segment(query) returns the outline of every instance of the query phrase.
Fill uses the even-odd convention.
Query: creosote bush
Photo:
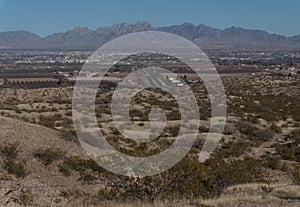
[[[277,154],[281,156],[282,159],[290,161],[295,161],[300,162],[300,146],[295,142],[290,142],[292,143],[280,144],[279,144],[275,147],[276,149]]]
[[[223,145],[221,149],[216,151],[217,156],[220,158],[238,157],[250,151],[250,142],[242,140],[238,140],[240,141],[231,141]]]
[[[261,169],[261,165],[260,161],[247,157],[242,160],[225,161],[217,158],[212,158],[204,163],[199,163],[196,157],[186,157],[172,168],[160,174],[149,177],[139,178],[131,178],[120,176],[115,176],[114,179],[107,179],[108,185],[106,190],[100,190],[97,198],[100,200],[111,200],[130,201],[135,200],[152,201],[155,199],[167,200],[168,199],[188,199],[200,197],[205,198],[211,198],[219,195],[228,186],[242,183],[261,182],[265,182]]]
[[[56,149],[48,148],[46,149],[40,149],[35,152],[34,157],[39,159],[39,160],[43,162],[43,164],[47,166],[48,165],[52,164],[54,161],[59,160],[64,158],[65,154],[65,152],[64,152],[59,149]]]
[[[295,184],[300,185],[300,164],[296,164],[294,165],[293,165],[290,173],[293,180]]]
[[[77,179],[84,183],[88,183],[97,180],[104,172],[108,172],[91,159],[85,159],[81,158],[78,156],[70,156],[72,157],[67,157],[63,162],[63,163],[58,166],[60,172],[67,176],[71,175],[72,171],[76,171],[81,176]]]
[[[25,177],[27,173],[26,172],[25,167],[23,163],[17,160],[18,154],[18,149],[17,151],[18,144],[16,143],[9,143],[4,146],[0,146],[0,150],[1,154],[5,157],[4,165],[4,169],[10,174],[12,174],[16,176],[17,178],[21,178]]]

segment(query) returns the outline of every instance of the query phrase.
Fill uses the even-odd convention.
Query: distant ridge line
[[[45,37],[40,37],[39,35],[26,31],[21,30],[17,31],[0,32],[0,49],[16,49],[14,50],[33,49],[39,50],[46,49],[62,49],[66,50],[79,49],[96,49],[107,42],[117,37],[134,32],[147,31],[161,31],[173,33],[186,38],[192,41],[204,50],[222,50],[245,51],[300,51],[300,35],[298,35],[291,37],[275,34],[271,34],[265,31],[261,30],[246,29],[238,27],[231,27],[223,30],[207,26],[203,24],[196,25],[189,23],[185,23],[178,25],[174,25],[162,27],[154,27],[146,21],[139,21],[133,24],[121,23],[106,27],[102,27],[92,30],[86,27],[76,27],[65,32],[54,33]]]

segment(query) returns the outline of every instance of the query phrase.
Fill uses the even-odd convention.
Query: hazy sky
[[[103,26],[108,26],[117,23],[125,22],[132,23],[141,20],[146,20],[154,26],[164,26],[186,22],[190,22],[197,25],[201,23],[222,29],[233,26],[237,26],[254,29],[262,29],[272,33],[276,33],[291,36],[300,34],[300,0],[202,0],[110,0],[106,1],[102,0],[86,0],[82,1],[76,0],[0,0],[0,31],[27,30],[43,36],[56,32],[65,31],[71,29],[75,26],[86,26],[92,29]]]

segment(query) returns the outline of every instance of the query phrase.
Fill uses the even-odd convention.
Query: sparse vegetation
[[[13,174],[14,175],[18,178],[22,178],[26,176],[27,173],[26,172],[25,167],[23,163],[17,160],[18,155],[18,151],[17,148],[18,144],[14,143],[10,143],[3,146],[0,146],[0,150],[1,154],[3,154],[5,158],[4,164],[4,168],[9,174]]]
[[[65,154],[65,152],[64,152],[59,149],[48,148],[46,149],[40,149],[35,152],[34,157],[37,158],[42,161],[45,166],[47,166],[53,163],[54,161],[59,160],[64,158]]]
[[[300,164],[294,164],[291,169],[290,172],[291,170],[291,175],[293,180],[296,185],[300,185]]]
[[[155,176],[136,179],[115,175],[98,166],[93,160],[84,157],[79,152],[81,148],[75,140],[71,108],[72,88],[65,87],[48,89],[42,89],[14,90],[10,88],[3,88],[3,98],[0,102],[1,116],[13,118],[54,129],[50,130],[43,127],[35,128],[35,131],[44,130],[31,136],[42,136],[38,143],[45,146],[32,148],[28,152],[17,144],[2,144],[0,148],[0,163],[3,168],[3,176],[0,170],[0,178],[6,181],[22,180],[26,175],[36,183],[38,189],[45,190],[51,196],[51,203],[63,206],[65,201],[83,199],[79,206],[99,205],[126,206],[164,206],[169,205],[192,206],[244,206],[245,202],[256,200],[253,206],[268,205],[268,201],[277,202],[283,202],[283,206],[291,205],[298,200],[299,195],[295,192],[299,183],[300,140],[299,119],[299,99],[292,91],[280,96],[277,91],[291,90],[289,83],[270,84],[278,80],[285,81],[283,77],[246,77],[221,77],[226,88],[228,109],[227,123],[222,134],[222,139],[211,158],[204,163],[199,163],[198,154],[204,142],[205,136],[209,130],[210,120],[210,104],[208,99],[207,92],[201,83],[189,83],[190,87],[196,91],[195,95],[198,102],[201,121],[197,142],[184,159],[172,168],[165,172]],[[153,107],[159,107],[165,110],[168,120],[167,125],[161,136],[149,143],[138,143],[124,137],[114,126],[109,108],[113,91],[109,88],[100,88],[96,100],[96,109],[97,121],[108,142],[118,151],[133,156],[148,156],[162,152],[172,144],[179,131],[179,120],[181,116],[174,98],[169,94],[162,91],[149,89],[140,92],[133,100],[130,107],[130,116],[133,123],[138,128],[146,128],[150,126],[149,119],[149,113]],[[37,191],[34,187],[31,192],[27,191],[21,196],[23,205],[29,205],[36,200]],[[289,179],[290,186],[285,187],[275,181]],[[1,139],[5,139],[6,134],[0,132]],[[59,193],[56,186],[49,186],[54,183],[59,186]],[[296,88],[297,84],[296,78],[293,83]],[[55,143],[50,142],[55,136]],[[63,144],[56,148],[58,142]],[[85,194],[87,187],[90,192]],[[220,133],[213,128],[213,132]],[[51,136],[46,136],[52,131]],[[19,138],[13,137],[14,141]]]
[[[31,190],[28,188],[25,187],[21,188],[21,190],[20,195],[17,202],[18,203],[25,206],[31,205],[33,201],[33,196]]]

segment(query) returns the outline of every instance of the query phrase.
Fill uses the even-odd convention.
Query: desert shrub
[[[269,185],[264,185],[260,187],[262,188],[261,189],[263,193],[262,196],[264,198],[274,190],[274,188]]]
[[[72,197],[77,198],[83,195],[82,194],[79,190],[75,189],[77,190],[65,190],[60,193],[60,197],[61,196],[65,198],[69,198],[68,199]]]
[[[94,175],[88,172],[84,172],[80,174],[80,176],[79,180],[84,182],[85,183],[89,183],[98,179],[97,176]]]
[[[60,98],[56,97],[58,98],[54,98],[53,101],[50,102],[49,100],[49,103],[64,104],[72,104],[72,99],[64,99]]]
[[[131,110],[130,109],[129,115],[130,113],[130,117],[143,117],[144,114],[139,110],[135,109]]]
[[[300,120],[300,115],[299,102],[299,98],[295,99],[297,98],[293,99],[292,104],[290,109],[291,111],[291,116],[292,116],[294,120],[299,122]]]
[[[265,154],[263,157],[264,163],[263,161],[263,166],[267,168],[274,169],[272,170],[276,170],[280,169],[281,165],[280,167],[280,157],[272,154]]]
[[[211,108],[209,104],[205,103],[203,104],[202,102],[200,105],[198,104],[199,105],[199,109],[200,119],[203,120],[209,120],[207,119],[211,117]]]
[[[55,126],[55,119],[53,119],[53,118],[41,115],[40,117],[39,115],[39,124],[49,128],[54,128]]]
[[[98,194],[98,198],[104,200],[110,199],[111,200],[129,201],[134,200],[152,201],[155,199],[171,199],[181,198],[179,199],[198,197],[202,196],[205,197],[212,197],[219,194],[221,188],[216,179],[212,171],[205,165],[189,158],[185,158],[171,169],[158,175],[136,179],[132,178],[119,176],[113,180],[109,180],[108,192],[101,189]]]
[[[248,115],[246,118],[246,120],[252,123],[257,124],[258,122],[258,117],[254,115]]]
[[[172,127],[168,127],[167,129],[170,137],[175,137],[178,135],[180,128],[178,126],[174,126]]]
[[[274,131],[276,133],[281,133],[282,131],[281,127],[277,126],[276,124],[272,123],[271,127],[270,125],[270,130]]]
[[[254,137],[255,135],[256,130],[257,132],[257,127],[254,127],[251,123],[245,122],[238,122],[237,126],[236,126],[240,131],[240,132],[248,137]]]
[[[200,134],[201,133],[205,133],[209,132],[209,128],[208,127],[202,126],[200,124],[199,129]]]
[[[65,165],[58,165],[59,171],[65,176],[70,176],[71,175],[71,171],[69,167]]]
[[[78,141],[76,134],[76,131],[68,131],[64,129],[62,129],[60,134],[60,138],[61,138],[68,141]]]
[[[14,143],[15,144],[12,144],[11,143],[4,146],[0,146],[0,151],[4,156],[6,158],[4,162],[4,168],[9,174],[13,174],[17,177],[20,178],[25,177],[27,173],[26,172],[25,167],[23,163],[19,161],[17,161],[18,152],[17,148],[18,144]]]
[[[72,116],[72,111],[66,111],[65,114],[67,116]]]
[[[293,142],[292,143],[282,144],[280,144],[275,147],[276,151],[283,159],[291,161],[295,161],[299,162],[300,160],[300,147],[296,144],[298,143]]]
[[[238,157],[244,154],[250,150],[250,143],[246,141],[240,140],[242,141],[231,141],[223,145],[221,149],[217,150],[216,155],[217,153],[220,158],[237,157]]]
[[[22,113],[21,109],[17,108],[16,107],[15,112],[21,114]]]
[[[27,206],[32,204],[33,200],[33,196],[31,190],[29,188],[23,187],[21,190],[21,192],[17,202],[22,205]]]
[[[72,169],[78,171],[85,171],[85,169],[89,169],[93,171],[97,171],[99,172],[103,171],[103,168],[98,165],[94,160],[90,159],[83,159],[77,156],[73,156],[68,158],[67,158],[66,162],[70,167]]]
[[[42,161],[45,166],[52,164],[54,161],[59,160],[64,158],[65,154],[65,152],[64,152],[59,149],[48,148],[46,149],[41,149],[37,150],[34,154],[34,157],[40,159],[38,160]]]
[[[229,185],[234,185],[239,183],[258,182],[263,181],[260,162],[254,159],[250,158],[228,162],[220,159],[211,159],[204,163],[200,163],[196,157],[188,156],[183,159],[172,168],[158,175],[136,179],[128,177],[118,176],[114,177],[114,179],[107,179],[108,184],[106,189],[99,190],[98,197],[99,200],[115,200],[115,199],[123,201],[134,200],[152,201],[155,199],[160,199],[164,200],[169,199],[186,199],[202,197],[209,198],[217,196]]]
[[[271,140],[273,138],[274,134],[271,130],[267,129],[263,130],[264,129],[257,129],[254,133],[252,139],[256,139],[256,140],[264,142],[267,141]]]
[[[119,192],[120,191],[113,189],[115,188],[111,188],[109,189],[100,189],[97,194],[96,199],[99,203],[100,200],[100,202],[104,200],[113,200],[117,198],[118,198]]]
[[[228,135],[232,135],[233,134],[235,129],[234,128],[234,127],[228,125],[228,124],[226,125],[225,126],[223,132],[223,134]]]
[[[72,128],[73,124],[73,120],[69,118],[67,118],[65,117],[62,121],[62,123],[61,123],[64,128]]]
[[[18,155],[18,152],[17,148],[18,144],[16,143],[9,143],[4,146],[0,146],[0,152],[5,156],[7,160],[14,160],[16,159]]]
[[[138,125],[142,127],[146,124],[144,122],[140,122]]]
[[[167,119],[170,120],[181,120],[181,115],[179,111],[177,110],[173,110],[172,112],[167,114]]]
[[[226,186],[238,184],[257,182],[263,182],[265,181],[264,176],[262,170],[262,162],[253,158],[247,157],[245,159],[239,160],[226,161],[219,159],[211,159],[206,162],[208,166],[210,166],[219,178]]]
[[[66,158],[63,163],[59,166],[59,170],[66,176],[70,175],[72,170],[78,172],[80,176],[78,180],[82,181],[83,182],[90,182],[96,180],[102,173],[107,172],[94,161],[95,160],[89,159],[88,160],[78,157],[80,156],[72,156],[67,158]]]
[[[295,97],[290,97],[282,95],[278,96],[272,95],[260,96],[262,95],[256,95],[254,96],[244,97],[243,100],[234,100],[235,103],[229,105],[229,113],[233,114],[236,116],[243,117],[245,113],[250,114],[255,114],[256,118],[261,118],[270,122],[280,121],[281,120],[286,120],[289,116],[293,116],[294,120],[300,119],[300,111],[297,103],[299,103],[299,99]],[[238,105],[244,105],[244,108],[235,107]],[[253,101],[256,100],[261,104],[255,104]],[[291,103],[288,105],[285,103]],[[249,119],[250,123],[252,121]],[[255,123],[255,119],[254,121],[253,123]]]
[[[116,128],[109,128],[111,129],[111,133],[114,135],[120,135],[121,134],[119,130]]]
[[[58,109],[54,107],[52,107],[48,109],[49,111],[54,112],[58,112]]]
[[[25,177],[27,173],[26,172],[25,167],[21,162],[14,160],[8,160],[4,162],[5,166],[4,169],[10,174],[14,174],[17,178],[21,178]]]
[[[52,114],[52,119],[57,120],[55,121],[62,120],[62,118],[63,118],[61,114],[57,113],[56,112],[53,116]]]
[[[291,135],[291,139],[295,140],[296,144],[300,144],[300,129],[295,129],[297,130],[292,131]]]
[[[295,184],[300,185],[300,164],[296,164],[294,165],[293,165],[290,173],[293,180]]]
[[[250,140],[254,141],[261,142],[267,141],[273,138],[274,134],[270,129],[260,129],[256,127],[252,124],[248,122],[239,122],[237,125],[237,127],[243,135],[247,136]]]

